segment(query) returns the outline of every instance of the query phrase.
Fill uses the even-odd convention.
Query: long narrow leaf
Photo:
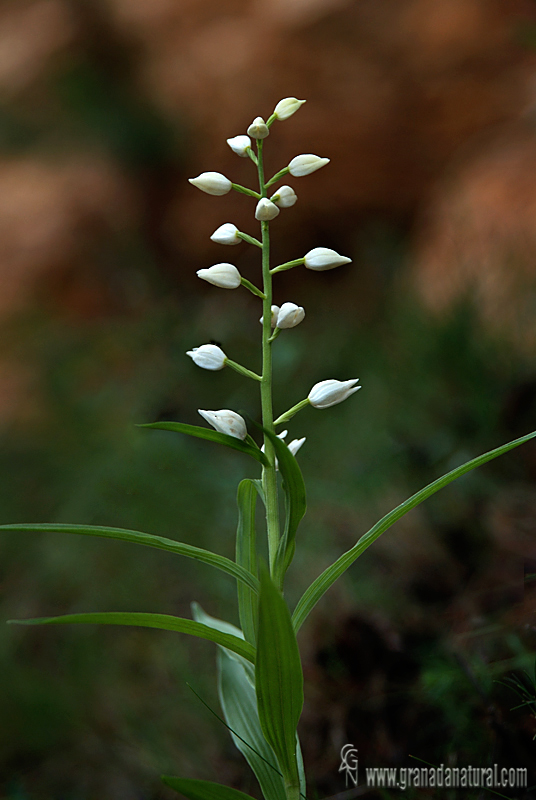
[[[230,787],[220,784],[203,780],[185,779],[169,776],[162,776],[162,782],[191,800],[253,800],[251,796]]]
[[[257,490],[252,480],[246,479],[240,482],[237,493],[237,501],[239,517],[238,521],[236,543],[236,563],[256,578],[257,572],[256,551],[255,516],[256,508]],[[256,624],[257,599],[251,589],[241,584],[237,584],[239,614],[241,626],[246,640],[255,645],[256,638],[255,634]]]
[[[253,441],[249,436],[247,441],[243,441],[235,437],[210,429],[172,421],[168,422],[160,422],[141,424],[136,427],[138,427],[178,432],[199,438],[219,443],[251,456],[262,464],[268,466],[268,460],[257,445],[250,443]]]
[[[271,432],[263,429],[273,445],[279,464],[279,470],[283,479],[283,488],[285,493],[286,507],[286,516],[285,529],[279,545],[277,557],[277,576],[280,583],[293,558],[295,549],[295,539],[298,526],[306,511],[306,492],[304,480],[298,462],[285,443]]]
[[[0,525],[0,531],[14,532],[66,533],[107,538],[130,542],[163,550],[194,559],[217,568],[243,583],[256,593],[258,592],[258,580],[248,571],[228,558],[204,549],[159,536],[125,529],[99,526],[47,523],[45,524],[16,524]]]
[[[233,635],[218,630],[198,622],[169,615],[139,612],[97,612],[89,613],[71,614],[57,617],[39,618],[24,620],[9,620],[9,624],[26,625],[69,624],[73,623],[119,625],[154,628],[188,634],[214,642],[233,651],[254,664],[255,658],[255,651],[251,644]]]
[[[263,734],[274,751],[287,785],[299,788],[299,776],[297,764],[297,745],[296,730],[303,706],[303,677],[298,647],[287,604],[265,569],[261,576],[261,588],[259,598],[259,614],[257,655],[255,671],[255,680],[259,718]]]
[[[220,648],[218,654],[219,692],[220,701],[226,722],[231,730],[231,735],[236,746],[244,756],[257,778],[264,797],[270,800],[285,800],[286,795],[282,775],[273,751],[262,733],[257,708],[255,689],[240,662],[230,656],[226,650]]]
[[[536,437],[536,431],[522,437],[481,455],[458,467],[428,485],[391,511],[362,536],[352,548],[342,555],[317,578],[304,593],[298,603],[293,614],[293,623],[296,633],[316,604],[331,586],[367,548],[396,522],[407,513],[441,489],[468,472]]]
[[[191,607],[194,620],[216,630],[229,634],[238,638],[244,641],[244,635],[242,631],[233,624],[207,614],[197,602],[192,602]],[[250,682],[254,685],[254,668],[250,662],[233,651],[229,652],[230,657],[238,661],[241,665],[249,677]]]

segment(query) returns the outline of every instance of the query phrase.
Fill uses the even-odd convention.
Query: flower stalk
[[[261,220],[262,246],[262,272],[264,297],[263,304],[261,406],[263,427],[269,432],[274,433],[272,391],[272,328],[271,323],[272,293],[272,278],[270,270],[270,253],[269,220]],[[262,468],[262,482],[265,500],[267,535],[270,572],[274,574],[276,558],[280,538],[278,496],[275,455],[272,443],[265,433],[264,438],[264,451],[271,465]],[[264,177],[263,140],[257,138],[257,167],[260,193],[262,198],[267,198],[267,188]]]

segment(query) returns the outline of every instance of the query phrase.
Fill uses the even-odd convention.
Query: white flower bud
[[[253,138],[258,139],[262,139],[266,138],[269,134],[269,130],[263,118],[259,116],[255,118],[247,130],[247,134]]]
[[[295,204],[298,198],[294,190],[289,185],[284,185],[278,189],[276,193],[270,198],[271,201],[281,208],[291,207]]]
[[[332,249],[323,247],[312,248],[305,256],[304,261],[306,268],[317,271],[325,271],[351,262],[350,258],[342,256]]]
[[[238,270],[234,265],[227,263],[219,263],[207,269],[201,269],[197,271],[197,276],[213,285],[221,288],[232,289],[238,288],[241,284],[241,276]]]
[[[210,237],[211,240],[217,243],[227,245],[234,245],[238,244],[242,241],[238,235],[238,229],[233,223],[225,223],[218,228]]]
[[[206,172],[201,174],[197,177],[189,180],[190,183],[206,193],[215,196],[221,196],[226,194],[232,189],[232,182],[220,173],[214,172]]]
[[[296,326],[304,319],[305,313],[304,309],[291,302],[286,302],[281,307],[278,313],[276,327],[284,329],[292,328]]]
[[[287,119],[295,113],[306,101],[304,100],[299,100],[294,97],[287,97],[278,102],[273,113],[276,118],[282,121]]]
[[[279,215],[280,209],[272,202],[266,198],[261,198],[257,204],[255,212],[255,217],[257,220],[264,221],[272,220]]]
[[[288,447],[292,455],[296,456],[297,453],[306,440],[306,437],[302,437],[301,439],[295,439],[291,441],[288,445]]]
[[[247,431],[245,420],[238,414],[230,410],[226,409],[216,411],[204,410],[199,409],[198,412],[202,417],[220,433],[226,434],[242,440],[246,439]]]
[[[279,306],[275,305],[271,305],[271,327],[274,328],[276,327],[278,316],[280,310]],[[262,325],[263,322],[263,316],[261,316],[260,320],[259,320]]]
[[[333,379],[319,382],[313,386],[308,396],[308,400],[313,407],[320,409],[328,408],[345,400],[352,394],[359,390],[362,386],[355,386],[359,379],[353,379],[346,381],[340,381]]]
[[[322,158],[312,154],[303,154],[297,156],[291,160],[288,166],[290,174],[295,177],[301,177],[312,173],[329,163],[330,159],[326,158]]]
[[[195,364],[202,368],[214,371],[220,370],[225,366],[226,356],[224,352],[216,345],[210,344],[206,344],[185,353],[191,357]]]
[[[233,152],[242,157],[248,157],[247,149],[251,149],[251,141],[249,136],[243,135],[239,135],[232,138],[226,140],[229,146],[233,151]]]

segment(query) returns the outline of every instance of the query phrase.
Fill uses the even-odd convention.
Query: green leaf
[[[475,458],[456,468],[428,485],[391,511],[372,527],[368,532],[364,534],[352,548],[342,555],[330,566],[309,586],[300,599],[293,613],[293,623],[296,633],[316,604],[330,587],[367,548],[396,522],[407,513],[441,489],[468,472],[536,437],[536,432],[532,432]]]
[[[240,482],[237,493],[238,517],[236,544],[236,562],[256,578],[257,570],[255,520],[257,494],[257,490],[252,480],[246,479]],[[256,625],[257,599],[251,589],[241,584],[237,584],[238,600],[240,623],[246,640],[255,645],[256,637],[255,633]]]
[[[8,620],[9,624],[26,625],[69,624],[74,623],[119,625],[144,627],[184,633],[208,640],[227,648],[254,664],[255,658],[255,651],[251,644],[233,635],[221,631],[195,621],[169,615],[138,612],[98,612],[90,613],[71,614],[57,617],[39,618],[24,620]]]
[[[192,615],[195,621],[203,624],[218,631],[235,636],[244,642],[244,635],[242,631],[233,624],[207,614],[197,602],[191,602]],[[230,657],[238,661],[249,676],[252,683],[254,683],[254,668],[250,662],[234,652],[229,651]]]
[[[283,489],[285,494],[286,508],[286,518],[285,529],[279,545],[276,563],[276,573],[281,586],[283,577],[291,562],[294,555],[296,531],[306,511],[306,492],[304,480],[298,462],[285,443],[274,434],[263,429],[273,445],[279,464],[279,470],[283,480]]]
[[[231,730],[231,735],[236,746],[243,755],[259,781],[263,796],[268,800],[285,800],[286,796],[283,778],[273,751],[262,733],[257,708],[256,695],[254,686],[240,662],[230,656],[225,649],[220,648],[218,654],[219,692],[220,701],[226,722]]]
[[[211,429],[175,422],[166,422],[147,423],[138,425],[138,427],[178,432],[193,436],[222,444],[251,456],[265,466],[269,465],[266,457],[255,443],[252,444],[253,440],[249,436],[247,441],[243,441],[235,437]]]
[[[150,534],[118,528],[84,525],[61,524],[57,523],[47,524],[16,524],[0,525],[0,531],[13,532],[67,533],[115,539],[130,542],[163,550],[194,559],[217,568],[243,583],[257,594],[259,584],[257,578],[238,564],[227,558],[207,550],[166,538]]]
[[[259,615],[255,680],[259,718],[263,734],[274,751],[287,785],[297,790],[299,786],[299,776],[297,764],[297,742],[296,731],[303,705],[303,677],[298,647],[287,604],[265,568],[261,575],[261,588],[259,598]]]
[[[162,782],[191,800],[253,800],[251,796],[232,788],[218,783],[201,780],[185,779],[169,776],[162,776]]]

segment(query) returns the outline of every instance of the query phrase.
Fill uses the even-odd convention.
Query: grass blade
[[[177,422],[162,422],[141,424],[136,427],[171,431],[182,433],[199,438],[219,443],[251,456],[265,466],[268,466],[268,460],[257,445],[253,441],[248,435],[247,442],[237,438],[211,429]]]
[[[150,534],[125,529],[109,527],[52,523],[43,524],[16,524],[0,525],[0,531],[17,532],[66,533],[107,538],[130,542],[163,550],[194,559],[217,568],[245,584],[253,592],[258,593],[259,584],[257,578],[241,566],[227,558],[207,550],[166,538]]]
[[[404,515],[453,481],[470,471],[496,458],[536,437],[536,432],[532,432],[475,458],[456,468],[427,486],[391,511],[362,536],[352,548],[342,555],[330,566],[309,586],[300,599],[293,614],[293,623],[296,633],[316,604],[331,586],[368,547]]]
[[[255,662],[255,651],[251,644],[235,636],[195,621],[169,615],[139,612],[96,612],[90,613],[71,614],[55,617],[37,618],[25,620],[8,620],[9,624],[26,625],[71,624],[70,623],[120,625],[152,628],[188,634],[211,641],[229,649],[251,662]]]

